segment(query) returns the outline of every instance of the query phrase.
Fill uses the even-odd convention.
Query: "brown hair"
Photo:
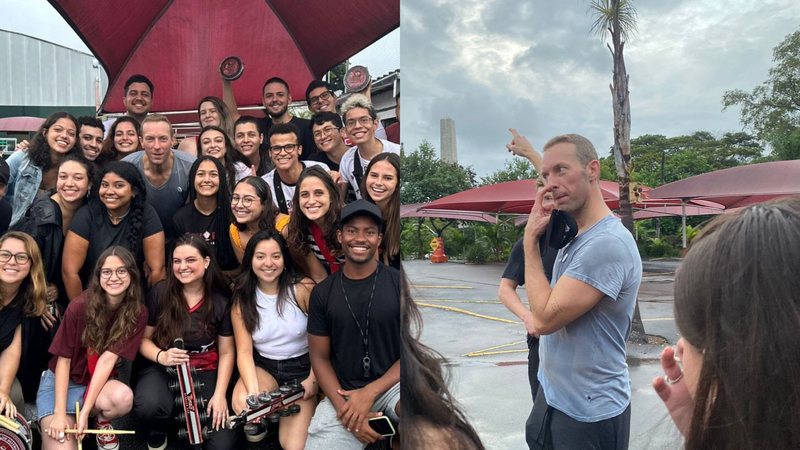
[[[592,143],[586,138],[577,134],[563,134],[555,137],[549,140],[543,147],[543,152],[547,151],[552,146],[563,143],[568,143],[574,145],[576,149],[576,156],[582,165],[585,166],[594,160],[598,160],[598,155]]]
[[[391,257],[399,256],[400,250],[400,169],[401,165],[399,155],[392,153],[383,152],[372,158],[365,171],[365,175],[362,181],[361,191],[365,199],[375,204],[366,188],[366,184],[371,168],[378,162],[385,161],[392,165],[396,171],[397,185],[385,208],[381,208],[385,228],[381,245],[383,252],[383,262],[388,265]]]
[[[800,324],[800,261],[800,198],[795,198],[752,206],[737,213],[720,215],[703,229],[692,244],[675,278],[675,311],[676,323],[684,339],[702,353],[702,365],[694,398],[694,410],[686,442],[687,449],[721,448],[738,449],[775,448],[800,448],[800,388],[795,379],[800,372],[800,341],[795,333]]]
[[[0,247],[8,239],[16,239],[24,243],[26,253],[30,256],[30,269],[29,274],[23,281],[18,290],[18,293],[24,293],[24,315],[31,317],[39,316],[43,315],[46,309],[47,297],[47,281],[45,275],[43,262],[38,245],[34,239],[29,235],[23,232],[17,231],[10,231],[0,236]],[[6,296],[5,287],[0,281],[0,294]]]

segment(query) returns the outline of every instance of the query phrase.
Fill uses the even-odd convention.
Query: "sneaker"
[[[267,431],[265,427],[261,424],[248,423],[244,426],[244,430],[245,436],[248,442],[253,443],[261,442],[267,436]]]
[[[97,446],[99,450],[115,450],[119,449],[119,439],[117,435],[113,434],[98,434],[96,437]],[[113,430],[113,427],[110,421],[103,420],[98,417],[96,420],[96,427],[100,430]]]
[[[147,442],[148,450],[162,450],[166,449],[167,445],[167,437],[166,433],[157,431],[151,431]]]

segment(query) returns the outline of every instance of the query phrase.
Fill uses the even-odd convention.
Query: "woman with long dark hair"
[[[203,128],[214,126],[222,130],[225,135],[232,136],[234,119],[232,118],[228,108],[220,98],[212,96],[205,96],[199,103],[197,108],[199,125]],[[180,150],[195,156],[199,156],[201,147],[201,139],[190,136],[182,140],[178,148]]]
[[[136,388],[135,409],[137,415],[150,431],[149,446],[153,448],[165,448],[167,439],[166,432],[173,421],[176,405],[168,387],[170,378],[165,368],[188,362],[197,371],[193,378],[202,382],[201,388],[194,393],[208,400],[207,412],[213,431],[203,445],[208,449],[233,449],[237,439],[233,430],[223,428],[229,414],[226,393],[233,369],[235,356],[233,332],[228,305],[230,290],[223,278],[204,240],[198,236],[189,234],[178,237],[172,255],[171,270],[166,280],[156,285],[148,296],[149,319],[140,352],[151,364],[142,370]],[[184,341],[185,349],[176,348],[173,343],[179,338]]]
[[[281,235],[273,230],[267,229],[259,232],[248,241],[244,257],[242,273],[237,280],[232,305],[231,315],[236,342],[238,368],[241,377],[234,388],[233,403],[235,412],[246,409],[246,396],[265,392],[270,392],[293,380],[300,382],[306,391],[300,403],[300,411],[297,415],[281,418],[279,432],[280,446],[286,450],[304,449],[309,425],[316,406],[317,383],[310,364],[306,331],[309,296],[314,284],[311,279],[299,276],[296,272],[285,241]],[[264,434],[248,435],[248,440],[257,441]]]
[[[76,436],[64,433],[66,429],[78,429],[77,439],[81,439],[83,430],[90,428],[113,429],[109,421],[127,414],[132,409],[133,393],[126,384],[116,379],[115,369],[120,358],[131,362],[136,355],[146,326],[147,310],[143,304],[139,272],[132,254],[122,247],[112,246],[101,254],[94,268],[88,289],[72,300],[50,348],[53,357],[42,376],[36,401],[44,450],[75,448]],[[99,450],[119,448],[118,436],[110,434],[96,435]],[[82,403],[80,416],[75,421],[76,403]],[[90,427],[89,420],[92,415],[97,425]]]
[[[253,171],[248,165],[248,161],[240,153],[236,151],[230,137],[226,134],[222,128],[213,125],[204,128],[199,135],[199,139],[201,151],[201,155],[210,155],[220,160],[224,165],[229,183],[228,188],[231,192],[236,182],[249,175],[254,175]]]
[[[214,156],[199,156],[192,166],[189,175],[190,180],[187,204],[180,208],[173,217],[173,228],[176,236],[187,234],[197,234],[205,240],[222,270],[232,270],[237,268],[239,264],[233,252],[229,232],[231,221],[230,198],[227,189],[227,174],[221,162]]]
[[[336,234],[342,203],[339,190],[328,172],[316,165],[304,169],[298,179],[292,205],[291,219],[287,228],[287,241],[297,264],[303,266],[307,274],[318,283],[332,273],[336,272],[344,261]]]
[[[25,396],[32,401],[36,386],[27,395],[23,395],[28,380],[18,375],[19,368],[25,365],[41,367],[40,362],[31,360],[23,361],[23,322],[29,319],[45,315],[47,288],[41,258],[35,242],[28,234],[12,230],[0,237],[0,413],[10,417],[14,416],[18,407],[23,405]]]
[[[365,171],[366,175],[363,180],[361,190],[365,199],[377,205],[380,209],[384,219],[385,228],[381,243],[381,259],[384,264],[401,270],[400,236],[400,158],[397,154],[383,152],[372,158]]]
[[[68,298],[75,298],[87,283],[91,269],[103,251],[111,245],[120,245],[131,251],[148,269],[142,271],[146,276],[147,285],[151,285],[164,278],[164,255],[165,236],[157,214],[152,206],[145,201],[146,189],[142,176],[135,166],[127,162],[115,161],[108,164],[101,173],[99,179],[98,198],[93,199],[76,213],[65,239],[62,267],[62,275]]]
[[[63,249],[65,237],[74,216],[78,209],[86,204],[94,175],[94,165],[80,155],[70,155],[65,158],[58,167],[57,181],[55,193],[46,192],[39,195],[21,220],[15,225],[14,229],[23,231],[34,237],[39,247],[51,293],[55,292],[62,311],[67,308],[68,300],[63,284],[61,274]]]
[[[675,277],[674,300],[676,324],[682,336],[674,350],[671,346],[662,352],[661,362],[665,375],[654,380],[653,385],[685,439],[686,449],[800,449],[800,385],[796,382],[800,371],[800,340],[797,336],[800,322],[800,248],[800,198],[794,198],[755,205],[734,213],[720,215],[702,229],[691,245]]]
[[[49,190],[56,187],[57,167],[67,154],[71,153],[76,149],[78,126],[77,119],[67,112],[56,112],[49,116],[31,141],[27,151],[18,151],[11,155],[7,160],[9,168],[9,176],[5,198],[12,206],[12,217],[10,223],[12,227],[22,218],[34,200],[39,190]]]
[[[122,116],[115,121],[111,126],[103,142],[99,156],[95,161],[96,165],[101,168],[106,164],[113,161],[118,161],[127,156],[141,149],[140,145],[141,127],[138,121],[134,118],[130,116]]]
[[[248,176],[236,183],[231,200],[231,207],[233,218],[233,222],[230,227],[230,237],[237,260],[241,263],[244,252],[249,239],[259,231],[264,230],[274,229],[280,232],[286,228],[289,221],[289,216],[280,213],[273,203],[269,187],[262,178],[254,176]]]

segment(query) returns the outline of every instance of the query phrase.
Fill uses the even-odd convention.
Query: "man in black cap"
[[[4,233],[8,230],[12,214],[12,205],[4,198],[7,190],[7,185],[10,175],[10,169],[4,158],[0,158],[0,234]]]
[[[382,437],[368,423],[369,418],[384,415],[399,423],[397,410],[400,394],[400,273],[395,269],[381,264],[377,257],[382,235],[383,222],[381,213],[377,206],[364,200],[359,200],[345,206],[342,211],[339,229],[337,233],[346,261],[341,270],[330,276],[315,287],[311,294],[308,323],[309,352],[313,370],[326,397],[318,406],[310,426],[306,449],[360,449]]]

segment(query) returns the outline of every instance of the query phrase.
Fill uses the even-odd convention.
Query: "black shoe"
[[[157,431],[151,431],[149,435],[148,442],[148,450],[165,450],[167,446],[167,437],[166,433]]]

